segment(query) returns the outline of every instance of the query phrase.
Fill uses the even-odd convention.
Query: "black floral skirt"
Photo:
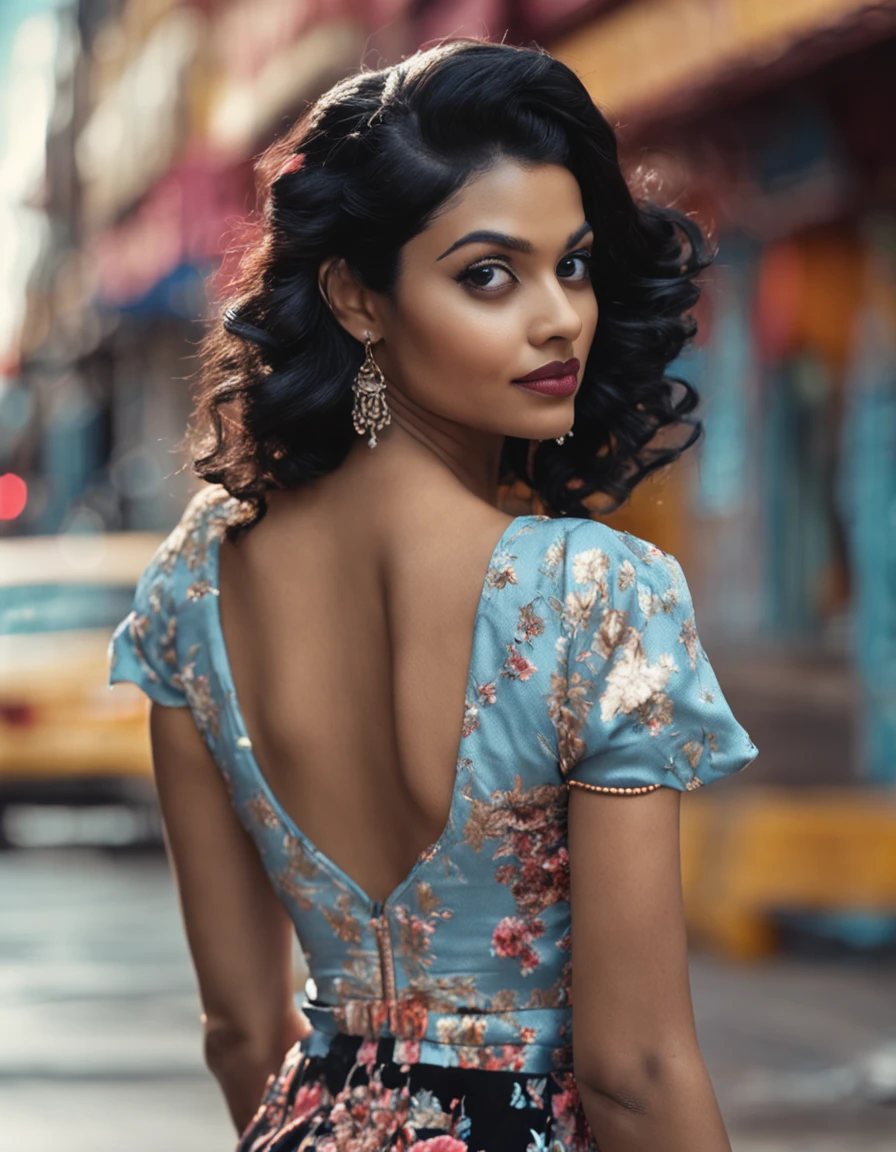
[[[240,1139],[236,1152],[378,1152],[411,1148],[416,1152],[597,1152],[583,1112],[572,1072],[537,1074],[477,1068],[444,1067],[421,1063],[399,1065],[391,1060],[394,1039],[366,1040],[356,1036],[337,1035],[325,1056],[307,1056],[297,1044],[287,1055],[278,1073],[269,1080],[260,1107]]]

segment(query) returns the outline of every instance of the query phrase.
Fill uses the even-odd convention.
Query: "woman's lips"
[[[577,386],[577,374],[581,365],[576,357],[564,362],[553,361],[526,375],[511,381],[519,386],[544,394],[554,396],[567,396],[574,392]]]
[[[566,361],[552,361],[518,378],[514,378],[514,382],[529,382],[533,380],[551,377],[559,377],[578,374],[580,366],[579,360],[575,356]]]
[[[517,381],[511,381],[514,385],[528,390],[555,397],[565,397],[575,393],[577,386],[577,378],[575,374],[548,377],[527,382]]]

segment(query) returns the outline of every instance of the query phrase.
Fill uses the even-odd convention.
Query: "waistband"
[[[307,1000],[301,1006],[315,1031],[302,1041],[302,1050],[309,1056],[326,1056],[335,1035],[354,1035],[370,1041],[389,1040],[395,1043],[388,1048],[377,1044],[377,1053],[392,1050],[389,1058],[398,1063],[424,1063],[447,1067],[483,1068],[538,1073],[572,1070],[571,1008],[524,1008],[499,1012],[480,1011],[438,1012],[422,1007],[418,1001],[354,1000],[335,1006]]]

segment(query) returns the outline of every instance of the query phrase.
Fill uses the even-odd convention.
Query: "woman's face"
[[[574,400],[597,325],[598,307],[588,269],[594,234],[585,218],[578,184],[568,169],[554,164],[531,167],[505,160],[468,182],[431,225],[403,246],[399,279],[392,299],[378,301],[381,332],[373,353],[388,381],[390,402],[397,418],[431,420],[434,415],[470,428],[528,439],[546,439],[568,431],[574,421]],[[553,363],[553,380],[543,381],[555,394],[530,390],[513,381]]]

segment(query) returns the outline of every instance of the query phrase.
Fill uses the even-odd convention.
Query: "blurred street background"
[[[253,160],[323,89],[362,66],[389,64],[436,38],[467,34],[547,47],[579,74],[618,131],[629,180],[642,193],[696,214],[720,253],[703,286],[697,343],[674,368],[700,389],[707,435],[696,452],[640,489],[608,522],[651,540],[680,558],[694,594],[700,633],[730,703],[761,751],[745,775],[683,799],[682,852],[699,1036],[737,1152],[896,1151],[896,132],[896,0],[120,0],[0,0],[0,1146],[23,1151],[210,1152],[234,1146],[222,1097],[202,1064],[198,1001],[159,831],[148,753],[145,699],[133,685],[105,688],[106,643],[128,608],[136,578],[197,487],[181,450],[203,322],[217,311],[255,197]],[[537,511],[518,488],[503,493],[508,512]]]

